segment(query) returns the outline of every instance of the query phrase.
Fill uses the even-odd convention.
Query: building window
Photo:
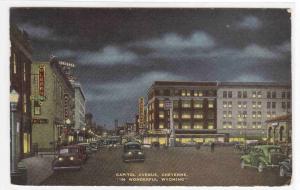
[[[13,73],[16,74],[17,72],[17,67],[16,60],[16,56],[14,52],[13,57]]]
[[[268,109],[271,108],[271,102],[267,102],[267,107]]]
[[[243,108],[247,108],[247,102],[243,102]]]
[[[261,122],[257,122],[257,128],[261,128]]]
[[[243,128],[247,128],[247,122],[243,122]]]
[[[181,90],[181,96],[186,96],[186,90]]]
[[[26,63],[24,61],[23,66],[23,80],[26,81]]]
[[[287,98],[290,99],[291,98],[291,94],[289,90],[287,93]]]
[[[208,129],[214,129],[214,127],[213,123],[208,123]]]
[[[287,109],[290,109],[291,105],[290,102],[287,102]]]
[[[223,91],[223,98],[227,98],[227,91]]]
[[[182,124],[182,128],[185,129],[190,129],[191,127],[190,123],[185,122],[185,123]]]
[[[191,94],[190,90],[187,90],[186,94],[187,96],[191,96]]]
[[[223,107],[226,108],[227,106],[227,102],[225,101],[223,101]]]
[[[189,113],[183,113],[182,115],[182,119],[190,119],[191,118],[191,114]]]
[[[232,106],[232,101],[229,101],[228,104],[228,108],[231,108]]]
[[[286,109],[286,102],[282,102],[282,109]]]
[[[165,112],[161,111],[159,113],[159,118],[163,119],[164,117],[164,113]]]
[[[237,124],[237,128],[241,128],[242,126],[242,122],[238,122]]]
[[[232,98],[232,91],[228,91],[228,98]]]
[[[37,102],[39,101],[34,101],[34,115],[40,115],[41,113],[41,108],[39,103]]]
[[[256,128],[256,122],[252,122],[252,128]]]
[[[203,96],[203,92],[202,91],[198,91],[198,96],[201,97]]]
[[[261,104],[263,104],[261,102],[257,102],[257,107],[260,108],[261,108]]]
[[[194,129],[203,129],[203,123],[197,122],[194,124]]]
[[[232,111],[228,111],[228,118],[232,118]]]
[[[173,117],[174,119],[178,119],[179,116],[177,112],[173,112]]]
[[[202,119],[203,118],[203,114],[201,113],[195,113],[194,116],[194,118],[198,119]]]
[[[164,128],[164,125],[161,121],[159,124],[159,128],[162,129]]]
[[[173,106],[174,108],[178,108],[178,100],[174,100],[173,102]]]
[[[284,92],[282,92],[282,96],[280,97],[285,98],[286,97],[286,93]]]
[[[202,108],[203,106],[203,102],[201,101],[194,101],[194,107],[197,108]]]
[[[23,153],[25,153],[25,154],[30,152],[30,134],[27,133],[23,133]]]
[[[267,93],[267,98],[271,98],[271,92],[269,90]]]
[[[227,116],[227,112],[225,111],[223,111],[223,118],[226,118]]]
[[[272,92],[272,98],[276,98],[276,92],[274,92],[276,91]]]
[[[273,110],[272,115],[273,118],[276,117],[276,111],[275,113]]]
[[[164,101],[163,100],[159,100],[159,108],[164,108]]]
[[[188,100],[184,100],[186,101],[182,101],[182,107],[185,108],[190,108],[191,106],[191,102]]]
[[[247,111],[243,111],[243,118],[247,118]]]
[[[242,113],[243,112],[239,111],[237,116],[239,117],[237,118],[241,118],[242,117]]]
[[[256,91],[252,91],[252,98],[256,98]]]
[[[271,112],[267,112],[267,118],[270,118],[271,116]]]
[[[224,129],[227,128],[227,122],[223,122],[223,127]]]
[[[256,111],[253,111],[252,114],[252,118],[256,118]]]
[[[238,104],[238,108],[241,108],[242,106],[242,104],[239,100]]]
[[[257,98],[261,98],[262,97],[262,93],[263,92],[259,91],[257,93]]]
[[[272,102],[272,108],[276,108],[276,102]]]
[[[25,93],[23,96],[23,112],[26,113],[27,111],[27,98]]]
[[[252,108],[255,109],[256,107],[256,102],[252,102]]]
[[[247,98],[247,91],[243,91],[243,98]]]
[[[242,98],[242,92],[240,91],[238,91],[238,98]]]
[[[209,101],[208,104],[208,108],[213,108],[214,106],[214,102],[213,101]]]
[[[261,118],[262,113],[260,112],[262,111],[258,111],[257,114],[257,118]]]

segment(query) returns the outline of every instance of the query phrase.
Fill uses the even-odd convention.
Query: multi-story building
[[[30,79],[31,75],[32,53],[32,49],[27,36],[26,32],[19,30],[16,26],[12,25],[10,28],[11,52],[10,61],[10,89],[16,91],[20,95],[19,100],[17,107],[17,147],[15,147],[21,159],[30,154],[31,150],[31,113],[31,103],[30,99],[31,89],[31,83]]]
[[[37,62],[32,64],[32,102],[33,100],[32,109],[32,143],[35,143],[38,147],[40,151],[51,151],[55,150],[57,145],[68,143],[73,141],[74,113],[74,90],[70,82],[61,68],[57,60],[54,58],[47,62]]]
[[[222,82],[218,84],[217,103],[217,112],[218,118],[217,129],[219,133],[225,133],[229,134],[229,141],[242,141],[245,139],[251,139],[268,138],[268,132],[266,128],[266,121],[277,116],[286,115],[291,112],[291,86],[285,84],[254,82],[256,83],[242,82]]]
[[[148,91],[148,117],[147,125],[148,131],[144,138],[147,144],[157,140],[162,144],[168,144],[168,139],[170,136],[170,112],[166,109],[164,105],[166,101],[170,101],[173,106],[173,123],[175,130],[176,142],[181,143],[186,143],[191,141],[200,142],[206,142],[218,140],[223,142],[225,137],[224,134],[217,134],[217,82],[182,82],[160,81],[155,81]]]
[[[75,116],[75,127],[73,127],[77,130],[82,129],[85,127],[85,111],[86,113],[85,104],[85,97],[82,89],[80,84],[76,82],[77,83],[73,83],[73,85],[75,93],[75,110],[74,108]]]

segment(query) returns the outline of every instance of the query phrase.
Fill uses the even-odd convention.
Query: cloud
[[[26,31],[31,38],[36,39],[46,39],[53,40],[57,38],[54,35],[53,30],[47,27],[43,26],[39,26],[28,23],[21,23],[23,24],[19,24],[18,27]]]
[[[175,33],[169,33],[164,35],[160,38],[154,38],[147,40],[139,42],[136,42],[134,45],[147,47],[150,48],[162,51],[177,50],[189,49],[202,48],[211,48],[215,46],[215,44],[214,40],[211,36],[206,33],[201,31],[198,31],[187,37],[184,37],[179,35]]]
[[[237,23],[237,27],[241,29],[257,30],[258,29],[262,27],[262,23],[257,17],[253,16],[249,16],[245,17],[240,21]]]
[[[103,101],[107,102],[120,101],[131,99],[134,97],[138,98],[140,96],[145,96],[148,88],[152,85],[154,81],[175,80],[186,80],[187,78],[170,73],[166,72],[153,71],[136,77],[131,80],[124,82],[119,82],[108,83],[100,85],[94,85],[87,93],[87,99],[90,101]]]
[[[245,73],[241,74],[241,75],[237,77],[230,81],[235,82],[259,82],[264,81],[266,80],[262,77],[258,75],[252,74],[247,74]],[[271,82],[273,81],[268,81]]]
[[[286,41],[276,47],[277,50],[283,53],[286,53],[291,52],[291,45],[290,41]]]

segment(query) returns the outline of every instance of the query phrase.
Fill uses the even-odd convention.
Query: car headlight
[[[59,157],[58,160],[61,161],[64,159],[61,157]]]
[[[132,152],[128,152],[128,155],[132,155]]]
[[[138,152],[139,156],[140,155],[144,154],[142,152]]]
[[[73,160],[74,160],[74,157],[72,156],[68,159]]]

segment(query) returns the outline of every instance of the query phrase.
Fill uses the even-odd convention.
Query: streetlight
[[[17,172],[18,168],[17,167],[18,158],[17,147],[17,128],[16,117],[17,107],[19,100],[19,94],[14,90],[13,89],[10,93],[10,102],[11,120],[11,133],[12,137],[11,138],[12,142],[11,153],[11,172],[12,174]]]

